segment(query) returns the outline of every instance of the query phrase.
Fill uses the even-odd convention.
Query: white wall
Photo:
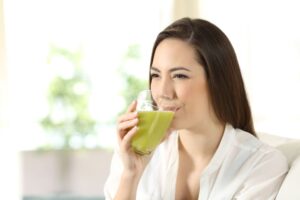
[[[0,184],[2,189],[0,191],[0,195],[2,199],[16,200],[21,199],[20,192],[20,181],[21,183],[20,174],[19,155],[17,150],[14,144],[15,138],[12,137],[9,131],[9,124],[7,114],[7,106],[9,95],[7,87],[8,87],[6,59],[5,36],[5,31],[4,24],[5,22],[4,17],[4,13],[3,6],[4,8],[3,0],[0,0],[0,156],[1,160],[0,171]]]
[[[254,117],[255,126],[257,131],[276,135],[284,137],[296,138],[300,138],[300,65],[300,29],[299,25],[300,14],[298,10],[299,7],[297,1],[291,0],[282,1],[278,0],[254,0],[250,1],[230,0],[225,1],[219,0],[201,0],[200,12],[202,17],[214,23],[222,29],[232,42],[238,57],[247,89]]]

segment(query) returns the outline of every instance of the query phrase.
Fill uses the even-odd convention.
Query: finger
[[[138,116],[137,112],[133,112],[131,113],[127,113],[123,115],[118,118],[118,123],[120,123],[126,121],[131,120],[137,117]]]
[[[123,122],[118,125],[118,132],[123,132],[129,129],[130,128],[131,128],[137,125],[138,123],[138,118],[136,118],[134,119],[129,121]],[[124,136],[120,137],[123,138],[123,137]]]
[[[127,113],[134,112],[136,109],[137,102],[135,99],[130,105],[127,111]]]
[[[131,148],[131,140],[133,136],[134,136],[138,129],[138,127],[136,126],[132,128],[124,137],[122,141],[125,149],[127,149]]]

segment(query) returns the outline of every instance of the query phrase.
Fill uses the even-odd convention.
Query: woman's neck
[[[225,128],[225,124],[219,123],[206,123],[206,124],[198,128],[186,129],[179,130],[179,151],[186,154],[196,161],[197,160],[210,159],[214,154],[218,147],[223,135]]]

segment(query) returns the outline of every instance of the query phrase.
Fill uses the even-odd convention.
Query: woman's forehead
[[[171,38],[170,39],[166,39],[161,42],[157,47],[154,55],[152,65],[151,67],[153,67],[159,70],[170,70],[173,68],[178,68],[183,67],[192,70],[193,66],[198,66],[200,65],[197,60],[197,56],[194,48],[188,43],[179,39],[175,39]]]

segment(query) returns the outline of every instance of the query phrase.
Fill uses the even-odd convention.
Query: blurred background
[[[152,45],[158,32],[175,20],[182,17],[199,17],[211,21],[223,30],[231,41],[237,53],[253,112],[256,131],[289,138],[300,138],[300,31],[299,22],[300,16],[296,1],[258,0],[247,1],[229,0],[112,0],[108,1],[88,0],[0,0],[0,156],[1,160],[0,171],[0,199],[47,200],[77,199],[94,200],[103,199],[103,185],[108,173],[112,151],[115,144],[115,122],[117,117],[135,97],[137,91],[147,87],[148,69]]]

